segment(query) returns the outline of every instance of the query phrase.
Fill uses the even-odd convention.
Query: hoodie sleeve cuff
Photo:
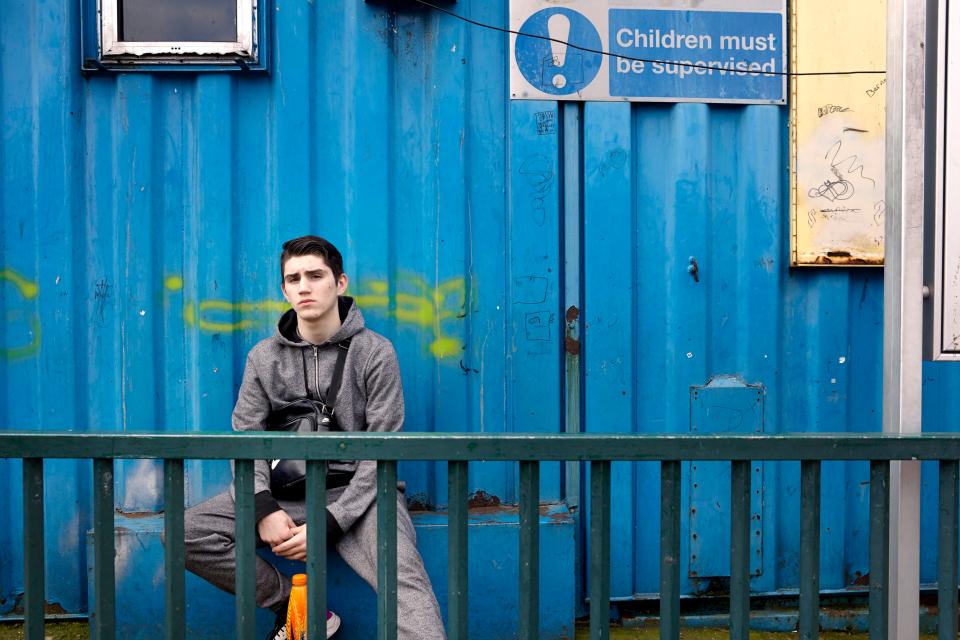
[[[263,490],[255,494],[254,498],[255,502],[254,506],[256,523],[259,523],[263,518],[272,513],[281,510],[280,506],[269,490]]]
[[[326,513],[327,529],[327,538],[328,544],[336,544],[343,535],[343,530],[331,512],[327,509]]]

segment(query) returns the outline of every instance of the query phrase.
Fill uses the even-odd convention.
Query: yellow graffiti
[[[33,356],[39,352],[41,341],[41,326],[39,315],[35,313],[29,319],[29,331],[31,338],[29,343],[12,347],[7,347],[0,349],[0,357],[9,360],[21,359]],[[39,292],[38,284],[27,279],[10,268],[0,269],[0,281],[10,282],[25,300],[31,300],[37,297]],[[15,312],[7,312],[7,321],[21,318],[22,314]]]
[[[278,313],[283,313],[291,307],[285,301],[267,300],[259,302],[243,302],[235,303],[225,300],[211,299],[202,301],[195,305],[188,305],[184,310],[184,318],[189,326],[198,326],[201,330],[220,333],[247,330],[259,325],[268,325],[272,323]],[[255,314],[264,314],[258,318],[247,317],[239,320],[225,321],[219,321],[213,320],[207,317],[218,313],[229,314],[234,317],[241,316],[249,316]]]
[[[7,269],[0,270],[0,280],[5,280],[11,282],[19,291],[23,298],[28,299],[34,299],[38,294],[39,288],[37,284],[28,280],[8,267]]]
[[[166,290],[171,291],[177,291],[183,289],[183,277],[176,275],[168,275],[164,280],[164,286]]]
[[[434,287],[421,276],[403,271],[397,278],[395,290],[391,291],[390,285],[386,280],[369,279],[361,281],[354,297],[361,311],[382,312],[402,324],[430,332],[429,352],[435,357],[441,359],[462,354],[463,344],[461,339],[446,332],[449,321],[466,316],[466,281],[462,276],[446,280]],[[227,333],[271,326],[278,315],[289,309],[289,304],[281,300],[268,300],[245,302],[237,302],[221,299],[185,300],[183,304],[183,317],[186,324],[206,332]],[[164,278],[164,287],[167,292],[177,292],[183,289],[183,278],[177,275],[169,275]]]
[[[393,304],[391,300],[389,282],[381,280],[368,280],[362,281],[355,299],[362,310],[382,310],[402,324],[408,324],[418,328],[431,331],[433,339],[428,348],[435,358],[443,358],[462,354],[463,346],[461,339],[444,332],[449,320],[465,317],[467,311],[465,278],[461,276],[449,279],[433,286],[420,276],[409,272],[401,272],[397,279],[397,289],[393,295]]]
[[[462,276],[446,280],[434,286],[421,276],[410,272],[401,272],[392,283],[379,279],[361,280],[354,298],[362,310],[385,315],[396,319],[399,324],[428,332],[431,338],[428,349],[435,358],[442,359],[461,355],[463,350],[463,341],[451,332],[450,323],[464,317],[468,311],[466,279]],[[185,325],[210,333],[228,333],[272,326],[277,316],[290,308],[286,301],[274,299],[236,302],[222,299],[187,300],[181,302]],[[42,332],[39,315],[35,313],[28,318],[30,343],[0,349],[0,359],[19,359],[36,355],[40,349]],[[0,271],[0,282],[9,282],[25,300],[34,300],[39,294],[39,285],[6,267]],[[172,301],[169,296],[184,291],[183,276],[171,274],[163,278],[164,305],[169,311]],[[18,311],[7,311],[6,321],[24,321],[24,314]]]
[[[266,300],[254,302],[236,302],[220,299],[208,299],[200,301],[188,300],[183,303],[183,319],[188,326],[196,327],[203,331],[214,333],[227,333],[246,330],[258,327],[269,327],[275,319],[277,314],[284,312],[290,308],[289,304],[281,300]],[[164,289],[168,292],[177,292],[183,289],[183,278],[178,275],[169,275],[164,278]],[[165,300],[165,304],[169,306],[169,300]]]

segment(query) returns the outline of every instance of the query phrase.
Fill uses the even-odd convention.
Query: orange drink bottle
[[[286,624],[286,632],[288,640],[303,640],[307,638],[307,599],[306,586],[307,576],[301,573],[293,575],[292,586],[288,604]]]

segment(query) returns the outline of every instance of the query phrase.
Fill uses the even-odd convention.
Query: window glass
[[[128,42],[229,42],[237,40],[237,0],[118,0],[120,40]]]

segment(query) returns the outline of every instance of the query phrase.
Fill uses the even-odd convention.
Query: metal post
[[[660,544],[660,640],[680,640],[680,537],[681,465],[680,461],[663,461],[661,463]]]
[[[378,460],[377,465],[377,545],[378,549],[377,562],[378,577],[377,582],[377,616],[378,640],[394,640],[397,636],[397,460]]]
[[[175,640],[186,637],[185,610],[184,509],[184,462],[179,459],[166,459],[164,463],[164,515],[165,549],[164,553],[166,612],[166,637],[170,640]]]
[[[957,502],[958,498],[958,476],[960,476],[960,465],[957,460],[941,460],[939,464],[939,489],[938,584],[938,639],[943,640],[955,640],[957,636],[957,618],[958,604],[957,600],[958,570],[957,562],[958,536]]]
[[[883,432],[900,434],[921,432],[923,247],[925,82],[926,3],[913,0],[888,0],[887,26],[885,254],[884,279]],[[888,627],[891,634],[902,640],[915,640],[919,633],[919,543],[920,467],[917,461],[893,461],[890,471],[890,515],[889,540],[890,558]]]
[[[750,571],[750,513],[751,461],[736,460],[731,462],[731,523],[730,542],[731,546],[730,567],[730,639],[749,640],[750,608],[749,583]]]
[[[98,458],[93,460],[94,470],[94,492],[93,501],[94,523],[94,607],[92,623],[92,635],[95,640],[112,640],[115,636],[115,565],[114,514],[114,459]]]
[[[326,514],[327,496],[326,484],[327,468],[327,461],[315,460],[307,460],[306,490],[307,524],[307,605],[308,623],[307,636],[313,638],[323,638],[326,634],[327,589],[327,572],[326,568],[327,544]]]
[[[821,484],[821,462],[816,460],[803,460],[801,464],[800,555],[799,631],[801,640],[814,640],[819,637],[820,516]]]
[[[890,462],[886,460],[871,462],[870,473],[870,546],[869,623],[869,640],[887,640],[891,628],[890,585],[891,565],[889,552],[890,538]]]
[[[591,465],[590,544],[590,636],[591,640],[610,640],[610,535],[611,465],[610,461],[592,461]]]
[[[448,635],[449,640],[467,640],[468,628],[467,608],[468,600],[468,538],[468,463],[464,461],[449,461],[448,466],[448,615],[449,622]]]
[[[520,549],[519,612],[520,616],[518,636],[522,640],[537,640],[539,636],[539,500],[540,470],[538,461],[520,461]]]
[[[256,584],[255,579],[255,555],[256,533],[254,493],[254,460],[235,460],[235,552],[236,570],[235,574],[236,636],[237,640],[253,640],[255,633]]]
[[[24,572],[24,637],[28,640],[42,640],[45,636],[44,629],[45,577],[44,554],[45,545],[44,524],[44,491],[43,458],[23,458],[24,540],[23,552],[25,561]]]

